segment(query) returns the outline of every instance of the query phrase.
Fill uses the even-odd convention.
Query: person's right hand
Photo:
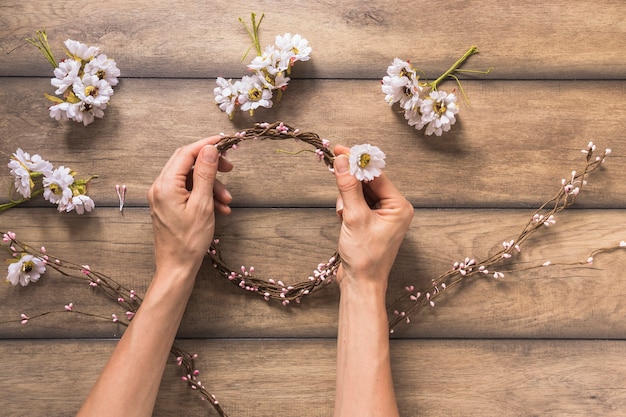
[[[334,151],[337,156],[334,162],[334,170],[337,184],[340,194],[337,201],[337,213],[343,219],[339,239],[339,251],[342,261],[337,278],[340,287],[353,283],[360,285],[369,282],[382,290],[386,290],[388,276],[401,244],[413,217],[413,207],[400,193],[384,173],[370,182],[362,183],[349,173],[348,147],[336,146]]]

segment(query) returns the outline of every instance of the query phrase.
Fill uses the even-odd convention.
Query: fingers
[[[334,165],[335,176],[340,195],[337,201],[337,212],[343,214],[344,210],[356,216],[364,215],[369,209],[364,198],[361,182],[356,179],[349,171],[349,165],[348,156],[341,154],[335,158]]]
[[[205,145],[200,151],[195,163],[193,171],[193,186],[189,200],[189,204],[204,206],[211,210],[213,209],[214,186],[216,183],[216,178],[218,167],[218,163],[219,157],[217,149],[211,145]]]

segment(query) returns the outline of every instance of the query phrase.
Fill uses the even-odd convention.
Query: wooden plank
[[[621,416],[626,403],[626,392],[620,383],[626,378],[625,341],[494,340],[404,340],[392,342],[392,364],[398,402],[402,416],[526,416],[530,415],[589,416]],[[293,416],[295,408],[300,417],[331,415],[334,399],[335,339],[290,340],[181,340],[181,346],[199,355],[197,362],[201,378],[231,417],[254,416]],[[2,356],[11,359],[0,370],[0,399],[6,416],[46,415],[50,417],[71,415],[77,410],[114,347],[115,341],[79,340],[41,340],[37,341],[5,341],[0,344]],[[153,416],[190,415],[216,415],[180,381],[180,371],[171,359],[166,369]]]
[[[591,266],[562,266],[525,270],[548,261],[563,264],[585,261],[592,250],[617,244],[625,238],[626,218],[623,210],[570,210],[560,214],[554,227],[538,232],[515,258],[497,269],[506,272],[505,279],[476,278],[440,297],[435,308],[422,310],[413,316],[411,325],[399,325],[396,335],[400,337],[440,337],[619,338],[626,330],[623,307],[626,288],[624,277],[626,250],[599,255]],[[32,246],[46,245],[49,254],[105,273],[142,294],[148,286],[153,271],[151,226],[148,209],[125,209],[123,213],[113,209],[97,208],[97,215],[61,220],[55,210],[33,209],[16,209],[4,215],[3,224]],[[338,223],[333,209],[236,209],[230,217],[219,217],[217,232],[226,261],[234,268],[255,266],[258,277],[282,279],[287,283],[305,281],[317,264],[331,256],[336,246]],[[220,276],[207,263],[200,274],[179,334],[186,337],[331,337],[336,331],[338,288],[333,284],[296,305],[286,308],[275,302],[269,303],[242,290]],[[418,209],[408,235],[400,251],[389,285],[388,301],[407,296],[405,285],[427,290],[432,279],[450,269],[453,263],[469,256],[481,260],[501,249],[501,242],[515,238],[530,217],[528,210],[434,210]],[[71,302],[79,309],[109,317],[114,313],[122,317],[125,311],[80,283],[51,273],[36,284],[25,287],[0,286],[0,310],[4,319],[14,318],[16,323],[0,325],[0,337],[110,337],[122,333],[123,327],[106,321],[68,315],[62,306]],[[22,312],[31,316],[50,310],[61,312],[22,326],[18,319]]]
[[[240,113],[233,123],[213,105],[211,80],[123,80],[104,118],[85,128],[81,125],[57,122],[48,117],[43,92],[49,90],[47,79],[0,78],[0,147],[6,160],[17,147],[39,154],[57,164],[70,166],[81,175],[99,174],[90,191],[98,205],[117,206],[116,184],[128,184],[127,205],[145,207],[147,189],[175,148],[203,137],[222,132],[233,134],[237,130],[268,119],[283,120],[304,131],[313,131],[337,144],[375,143],[387,153],[388,173],[403,193],[417,207],[536,207],[555,193],[561,179],[582,166],[584,159],[580,151],[591,139],[601,148],[612,147],[613,154],[603,171],[589,178],[591,186],[579,200],[581,207],[624,207],[626,203],[626,185],[622,174],[626,169],[623,129],[626,106],[625,81],[549,81],[469,82],[463,83],[473,105],[462,107],[457,127],[445,138],[427,137],[406,124],[403,117],[385,103],[378,83],[373,81],[298,80],[274,109],[258,111],[253,118]],[[337,193],[333,178],[324,166],[307,153],[295,156],[275,153],[275,149],[297,150],[306,149],[305,144],[273,143],[261,145],[247,142],[228,155],[237,165],[235,173],[222,176],[234,195],[234,205],[241,207],[264,206],[333,207]],[[602,90],[604,105],[581,108],[581,102]],[[0,191],[9,189],[12,181],[8,174],[0,176]],[[49,205],[39,198],[33,205]]]
[[[433,78],[443,72],[473,43],[480,47],[482,55],[471,62],[468,68],[496,68],[492,77],[526,79],[533,78],[564,79],[625,78],[626,57],[624,44],[626,4],[619,0],[602,0],[594,3],[591,10],[588,2],[561,0],[549,2],[534,0],[514,4],[493,0],[468,3],[458,2],[448,5],[431,0],[421,2],[418,9],[411,1],[399,1],[390,6],[384,3],[340,2],[299,2],[296,7],[285,7],[284,2],[272,0],[255,5],[256,11],[268,13],[261,29],[262,45],[270,44],[277,34],[297,32],[309,40],[314,49],[312,61],[298,66],[294,76],[313,78],[381,78],[394,56],[409,59]],[[39,29],[46,27],[57,56],[61,56],[62,42],[68,37],[101,47],[109,56],[117,59],[124,77],[166,77],[197,78],[221,76],[240,77],[245,73],[245,63],[239,62],[250,42],[238,18],[247,18],[252,10],[248,4],[211,2],[179,1],[174,8],[169,1],[156,0],[147,7],[120,0],[110,0],[96,8],[88,6],[77,7],[73,1],[29,2],[6,0],[0,7],[0,51],[5,58],[0,63],[0,76],[46,75],[51,69],[38,51],[23,40]]]

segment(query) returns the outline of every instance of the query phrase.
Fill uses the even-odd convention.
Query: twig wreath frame
[[[307,280],[288,285],[279,279],[271,279],[265,280],[253,276],[254,267],[247,268],[243,266],[236,270],[227,265],[218,246],[219,240],[215,239],[208,252],[212,260],[214,268],[223,276],[238,286],[261,296],[267,301],[274,299],[279,301],[286,305],[293,301],[297,303],[320,287],[329,284],[337,273],[341,260],[339,254],[336,250],[326,262],[319,263]],[[319,160],[324,162],[328,169],[332,171],[335,155],[329,147],[328,141],[322,139],[314,132],[301,132],[281,122],[270,123],[258,123],[231,136],[225,136],[215,145],[222,156],[230,149],[236,149],[241,142],[249,140],[287,140],[294,139],[309,144],[314,148],[313,152],[317,155]]]

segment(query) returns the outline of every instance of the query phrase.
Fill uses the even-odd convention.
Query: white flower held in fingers
[[[370,181],[381,174],[381,169],[385,167],[385,155],[378,147],[368,144],[354,145],[350,150],[349,158],[350,170],[351,175],[353,175],[360,181]]]

